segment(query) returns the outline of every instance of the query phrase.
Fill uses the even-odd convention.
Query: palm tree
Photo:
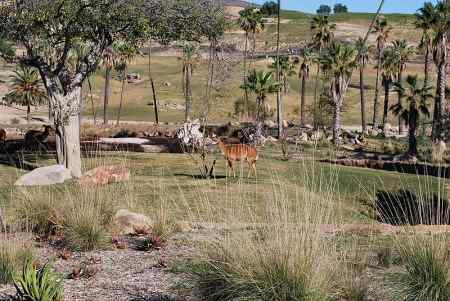
[[[289,76],[295,75],[296,74],[295,67],[295,63],[291,60],[289,56],[285,55],[279,57],[279,59],[275,58],[274,57],[274,61],[270,66],[269,64],[269,68],[273,69],[276,73],[277,67],[278,65],[279,69],[279,75],[281,86],[283,89],[284,95],[287,95],[289,92],[289,82],[288,80]]]
[[[433,37],[432,24],[435,13],[435,8],[433,4],[429,2],[426,2],[423,7],[419,9],[415,16],[416,16],[416,21],[415,23],[416,27],[422,31],[422,35],[420,44],[420,48],[425,49],[424,68],[424,86],[428,85],[430,69],[430,63],[432,51],[433,43]]]
[[[249,37],[252,33],[253,47],[253,57],[256,45],[256,33],[264,28],[264,22],[263,24],[262,14],[258,8],[250,7],[239,12],[239,17],[238,22],[240,27],[245,33],[244,59],[243,65],[244,73],[243,72],[244,85],[247,78],[247,70],[248,48]],[[244,94],[246,104],[246,108],[248,111],[248,91],[244,90],[245,96]]]
[[[106,49],[105,50],[102,56],[102,64],[105,69],[105,74],[104,95],[103,118],[103,124],[105,125],[108,123],[107,112],[108,107],[109,103],[110,93],[110,89],[111,73],[116,61],[116,54],[112,46],[111,46]]]
[[[357,67],[357,53],[355,49],[349,46],[337,42],[333,42],[330,47],[327,53],[323,54],[320,59],[321,65],[324,71],[330,78],[332,101],[333,111],[333,141],[335,145],[340,145],[341,117],[341,111],[345,95],[352,77],[353,70]]]
[[[13,75],[11,75],[12,84],[12,88],[5,97],[5,99],[8,103],[12,103],[27,107],[26,118],[28,123],[30,120],[31,106],[41,105],[47,101],[47,95],[39,76],[37,70],[24,67],[20,67],[19,69],[15,70]]]
[[[380,79],[380,74],[382,67],[382,55],[388,38],[391,30],[391,28],[388,24],[386,19],[382,17],[377,18],[372,31],[374,33],[377,35],[376,42],[377,40],[377,71],[376,82],[374,103],[373,118],[373,124],[372,128],[377,130],[378,126],[378,105],[379,101]]]
[[[306,101],[305,97],[306,87],[306,81],[309,77],[310,65],[312,61],[312,49],[308,47],[304,47],[306,48],[303,48],[300,55],[302,60],[302,63],[301,63],[299,72],[300,84],[299,86],[302,87],[299,89],[300,97],[300,126],[304,126],[305,122],[305,111]]]
[[[396,65],[394,61],[394,57],[392,47],[386,48],[383,54],[382,73],[382,84],[384,88],[385,93],[384,98],[384,107],[382,121],[383,133],[385,134],[389,105],[390,91],[397,73]]]
[[[409,127],[408,138],[408,150],[407,155],[411,157],[416,157],[418,153],[416,134],[420,116],[422,114],[429,116],[427,100],[433,97],[430,91],[431,87],[427,86],[419,86],[417,75],[413,76],[409,74],[406,80],[406,89],[399,81],[395,85],[396,89],[401,96],[401,97],[405,99],[408,105],[404,106],[400,103],[395,104],[391,109],[394,113],[396,115],[408,122]]]
[[[253,71],[248,77],[246,81],[246,85],[241,86],[242,89],[246,89],[256,95],[256,99],[257,113],[256,117],[257,125],[257,132],[260,137],[261,134],[262,126],[262,122],[266,118],[264,110],[266,98],[268,94],[277,93],[275,92],[279,91],[280,83],[274,80],[272,72],[260,71],[253,70]]]
[[[137,50],[136,45],[132,45],[129,43],[122,41],[116,43],[115,47],[116,49],[117,60],[116,67],[117,70],[122,72],[122,81],[121,94],[116,124],[119,125],[123,103],[124,94],[125,86],[127,82],[128,66],[129,64],[137,54]]]
[[[364,73],[366,64],[369,59],[369,53],[370,47],[367,46],[365,41],[363,38],[359,38],[356,43],[356,48],[358,56],[357,57],[359,67],[360,75],[360,91],[361,113],[361,117],[362,133],[366,133],[367,129],[365,113],[365,96]]]
[[[182,69],[182,83],[183,91],[185,98],[185,122],[187,122],[191,119],[192,111],[192,78],[193,72],[199,62],[198,47],[197,45],[191,43],[187,43],[183,46]]]
[[[408,44],[407,40],[394,40],[392,43],[392,50],[393,62],[397,71],[397,82],[401,84],[403,80],[403,73],[406,68],[406,64],[409,58],[414,52],[414,48]],[[403,119],[399,117],[399,132],[400,134],[404,133],[404,124]],[[400,91],[398,94],[398,104],[401,106],[402,97]]]
[[[310,27],[313,36],[312,39],[313,45],[318,54],[318,57],[320,57],[322,50],[328,46],[332,42],[334,38],[334,33],[332,32],[336,29],[336,24],[330,23],[328,15],[320,15],[313,18],[311,22]],[[316,111],[317,95],[319,85],[320,75],[320,61],[317,65],[317,70],[315,82],[314,97],[314,112]],[[318,126],[314,120],[314,127]]]
[[[450,29],[450,2],[448,1],[445,3],[441,1],[435,7],[435,13],[433,14],[432,27],[434,36],[433,45],[433,59],[437,69],[437,86],[436,97],[433,116],[433,142],[438,143],[444,141],[446,121],[447,100],[446,97],[447,73],[447,62],[448,52],[447,48],[448,36],[448,32]]]

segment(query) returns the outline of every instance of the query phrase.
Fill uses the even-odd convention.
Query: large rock
[[[51,165],[53,166],[48,166],[40,168],[35,169],[19,178],[15,183],[16,186],[38,186],[51,185],[61,183],[71,178],[71,172],[62,165]]]
[[[121,234],[133,234],[148,231],[150,231],[152,224],[152,220],[145,215],[137,213],[125,209],[121,209],[117,211],[117,212],[114,218],[115,223],[118,229]]]
[[[105,185],[111,183],[128,181],[130,177],[130,172],[128,169],[116,166],[101,166],[103,167],[98,167],[89,171],[78,180],[78,183],[82,185]]]

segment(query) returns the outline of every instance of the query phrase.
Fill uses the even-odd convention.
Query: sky
[[[315,12],[320,5],[323,4],[329,5],[332,7],[337,3],[341,3],[347,6],[350,12],[376,12],[379,4],[379,0],[281,0],[281,8],[288,9],[298,10],[311,13]],[[386,0],[382,13],[414,13],[427,1],[423,0]],[[259,4],[263,4],[266,0],[248,0],[251,2]],[[437,0],[428,0],[428,2],[437,2]]]

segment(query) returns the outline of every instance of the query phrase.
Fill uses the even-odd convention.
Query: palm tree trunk
[[[335,100],[335,105],[333,106],[334,110],[333,115],[333,141],[335,145],[339,145],[340,143],[341,120],[341,107],[340,105],[336,105],[337,102]]]
[[[96,126],[96,121],[97,113],[95,107],[92,91],[92,86],[89,76],[88,78],[88,86],[90,95],[91,105],[92,112],[93,116],[93,125]]]
[[[399,133],[400,135],[405,133],[405,126],[404,121],[401,117],[400,114],[398,118],[398,123]],[[403,77],[403,71],[401,67],[398,74],[398,84],[401,85],[402,85]],[[399,89],[398,96],[398,104],[401,108],[402,104],[402,97],[401,92]]]
[[[375,130],[378,128],[378,104],[379,100],[380,80],[380,76],[382,64],[382,53],[383,49],[379,49],[378,54],[377,73],[376,79],[375,96],[374,101],[373,118],[373,122],[372,129]]]
[[[281,87],[279,87],[277,93],[277,114],[278,134],[278,138],[281,138],[283,135],[283,109],[282,102]],[[277,75],[277,81],[280,82],[280,66],[279,62],[280,54],[280,0],[278,0],[277,21]]]
[[[430,69],[430,47],[427,43],[425,56],[424,63],[424,87],[427,86],[428,86]]]
[[[386,134],[385,129],[387,121],[388,112],[389,108],[389,104],[390,90],[391,83],[390,79],[385,79],[384,84],[385,93],[384,100],[384,106],[382,123],[383,127],[383,133]]]
[[[306,84],[306,77],[304,73],[302,76],[301,82],[301,86],[300,109],[300,126],[304,126],[305,124],[305,108],[306,104],[305,100]]]
[[[416,131],[418,119],[418,114],[416,106],[414,102],[411,102],[410,108],[409,125],[409,130],[408,145],[409,143],[408,150],[408,155],[411,156],[416,157],[418,153],[417,146]]]
[[[244,69],[243,73],[244,91],[244,100],[245,110],[247,117],[249,116],[249,112],[248,99],[249,101],[248,95],[248,91],[246,86],[247,82],[247,65],[248,45],[248,31],[246,31],[245,34],[245,41],[244,56],[244,60],[243,65],[244,63],[243,69]]]
[[[125,89],[127,78],[127,66],[125,66],[123,73],[122,84],[121,91],[121,95],[118,112],[116,124],[117,125],[121,124],[120,123],[121,111],[122,111],[123,99]]]
[[[191,66],[187,66],[186,70],[185,79],[185,93],[186,99],[185,118],[185,122],[187,122],[191,119],[192,111],[192,93],[191,84],[192,68]]]
[[[435,104],[433,126],[434,130],[433,131],[433,139],[435,143],[439,142],[444,141],[445,137],[446,115],[447,110],[446,89],[446,85],[447,81],[446,76],[446,63],[441,63],[438,67],[437,93]]]
[[[313,125],[315,130],[317,130],[318,125],[317,118],[317,96],[320,78],[320,65],[318,62],[317,67],[317,71],[315,81],[314,95],[313,112]],[[321,51],[322,50],[319,50],[319,56]]]
[[[150,85],[152,92],[154,108],[155,119],[155,123],[158,124],[159,122],[158,107],[158,103],[155,88],[152,76],[151,62],[152,52],[152,41],[150,38],[149,42],[148,59],[148,68]]]
[[[30,119],[31,109],[30,104],[27,105],[27,110],[26,117],[27,123],[30,123]]]
[[[365,96],[364,77],[364,70],[365,64],[364,60],[362,60],[360,66],[360,92],[361,112],[361,121],[363,136],[366,132],[367,128],[366,124],[365,109]]]
[[[104,98],[103,117],[103,124],[106,125],[107,125],[108,121],[107,115],[107,111],[109,102],[110,94],[110,90],[111,72],[111,68],[109,67],[107,67],[105,71],[105,79],[104,94]]]

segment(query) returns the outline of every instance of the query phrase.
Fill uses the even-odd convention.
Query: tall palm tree
[[[397,82],[401,84],[403,80],[403,73],[406,68],[406,64],[411,55],[414,53],[414,48],[409,45],[407,41],[403,39],[404,40],[394,40],[392,43],[392,48],[393,62],[397,71],[397,79],[396,77]],[[398,126],[399,124],[399,132],[400,134],[404,133],[404,120],[399,116]],[[401,107],[402,96],[399,90],[398,93],[398,103]]]
[[[245,81],[247,78],[247,70],[248,48],[248,44],[250,35],[252,35],[253,45],[253,57],[255,52],[256,42],[256,33],[264,28],[264,22],[263,24],[262,14],[258,8],[253,7],[249,7],[239,12],[239,17],[238,22],[240,27],[245,33],[245,38],[243,70],[243,75],[244,85],[245,87]],[[244,90],[244,94],[246,105],[246,110],[248,110],[248,91]]]
[[[416,27],[422,31],[422,35],[420,44],[420,48],[424,49],[425,53],[424,62],[424,86],[428,86],[430,69],[430,64],[433,45],[433,36],[432,25],[433,19],[435,15],[435,8],[433,4],[429,2],[426,2],[423,7],[419,9],[415,16],[416,16],[416,21],[415,23]]]
[[[103,52],[102,59],[102,64],[105,70],[105,76],[104,93],[103,116],[103,123],[105,126],[108,122],[107,113],[109,103],[110,93],[110,86],[112,71],[116,61],[116,54],[112,46],[110,46]]]
[[[370,47],[368,46],[363,38],[359,38],[356,42],[357,59],[358,61],[360,76],[360,95],[361,113],[361,117],[362,133],[366,133],[367,129],[365,113],[365,93],[364,76],[365,66],[369,59],[369,53]]]
[[[273,69],[276,73],[277,67],[278,66],[279,71],[279,75],[281,86],[283,89],[284,95],[287,95],[289,92],[289,77],[294,75],[296,74],[295,67],[295,63],[291,60],[289,56],[285,55],[278,57],[278,59],[274,57],[274,61],[270,66],[269,64],[269,68]]]
[[[447,76],[448,52],[447,48],[448,40],[448,33],[450,29],[450,1],[445,2],[441,1],[436,6],[432,21],[432,27],[434,35],[433,46],[433,59],[437,69],[437,86],[436,97],[433,116],[433,141],[436,143],[444,141],[446,121],[447,102],[446,95]]]
[[[257,131],[258,135],[261,135],[262,123],[266,117],[265,111],[264,113],[265,103],[268,94],[277,93],[275,92],[279,91],[280,83],[273,79],[273,72],[259,71],[254,70],[248,77],[246,81],[246,86],[242,85],[241,88],[246,89],[256,95],[256,101],[257,113],[256,117],[257,125]]]
[[[312,61],[312,48],[306,47],[301,50],[300,56],[302,61],[301,63],[299,72],[300,84],[299,92],[300,96],[300,106],[299,104],[300,112],[300,126],[305,126],[305,111],[306,101],[305,97],[306,91],[306,81],[309,77],[310,66]]]
[[[20,67],[20,68],[14,71],[13,75],[11,75],[12,85],[11,89],[6,96],[5,99],[8,103],[12,103],[27,107],[26,117],[28,123],[30,120],[31,106],[41,105],[47,101],[47,95],[40,78],[37,70],[24,67]]]
[[[280,41],[281,19],[281,0],[277,0],[277,29],[276,52],[277,66],[276,79],[279,84],[280,82],[280,67],[279,63],[280,53]],[[283,101],[281,91],[280,92],[281,87],[279,87],[276,95],[277,101],[277,118],[278,138],[280,139],[284,136],[283,133]]]
[[[117,57],[116,69],[122,72],[122,81],[121,94],[119,106],[118,111],[116,124],[119,125],[120,121],[124,95],[125,90],[125,86],[127,82],[128,66],[129,64],[137,54],[137,50],[136,46],[126,42],[122,41],[115,45]]]
[[[387,119],[389,108],[389,104],[390,92],[396,76],[397,76],[397,69],[396,67],[395,58],[393,54],[392,47],[388,47],[384,52],[382,62],[383,60],[382,67],[382,84],[384,88],[385,95],[384,96],[384,101],[382,123],[383,133],[385,134]]]
[[[334,37],[334,31],[336,27],[336,24],[330,22],[328,15],[320,15],[315,17],[311,21],[310,28],[312,32],[312,42],[315,49],[318,54],[319,58],[323,50],[333,41]],[[320,67],[321,65],[319,61],[317,65],[317,70],[315,82],[314,95],[314,112],[316,111],[317,97],[320,79]],[[314,127],[318,126],[314,120]]]
[[[382,55],[388,38],[391,30],[391,28],[388,24],[387,20],[383,17],[378,17],[373,27],[373,31],[371,31],[377,35],[376,41],[377,51],[377,72],[375,90],[374,106],[373,115],[373,129],[378,129],[378,105],[379,101],[380,81],[380,75],[382,67]]]
[[[191,119],[192,111],[192,77],[194,70],[199,62],[198,47],[197,45],[191,43],[187,43],[183,46],[182,69],[182,83],[183,91],[185,98],[185,122],[187,122]]]
[[[341,119],[341,112],[346,92],[350,83],[353,71],[357,66],[357,51],[351,47],[337,42],[333,42],[330,47],[327,53],[323,54],[320,59],[321,65],[324,71],[330,78],[332,101],[333,111],[333,122],[332,126],[333,130],[333,141],[335,145],[340,145]]]
[[[406,79],[406,88],[399,81],[395,85],[396,89],[399,93],[406,101],[407,105],[400,103],[395,104],[391,109],[394,113],[396,115],[408,122],[409,127],[408,138],[408,150],[407,155],[414,157],[418,155],[416,134],[420,116],[422,114],[429,116],[428,104],[427,101],[433,97],[430,91],[431,87],[419,85],[417,76],[408,75]]]

